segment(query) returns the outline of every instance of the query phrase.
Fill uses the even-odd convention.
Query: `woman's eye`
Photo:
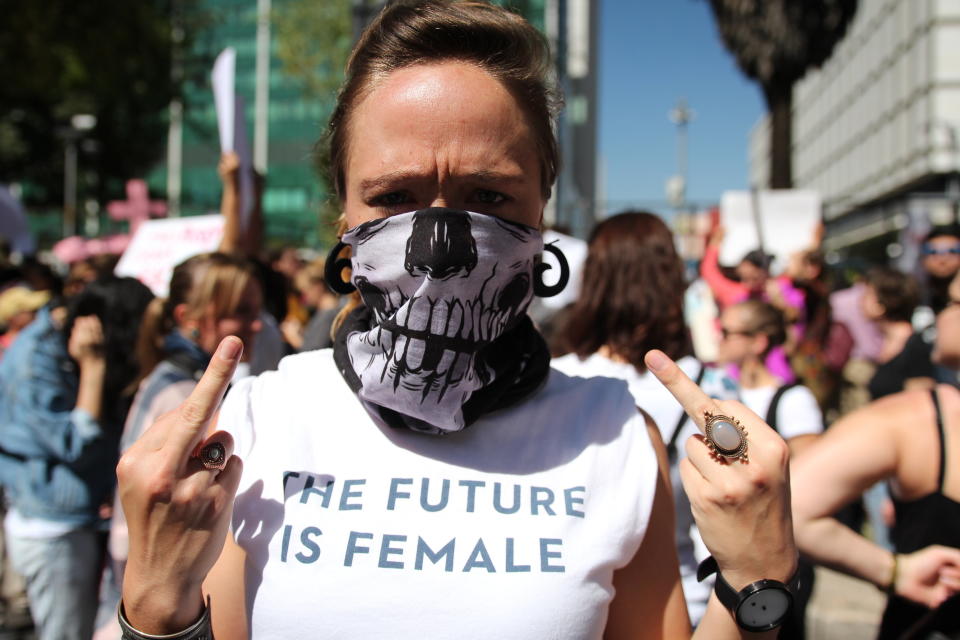
[[[385,207],[395,206],[408,203],[409,199],[407,194],[403,192],[391,192],[376,197],[374,200],[374,204],[378,206],[387,206]]]
[[[504,194],[492,190],[480,189],[475,194],[475,200],[480,203],[485,204],[499,204],[507,199]]]

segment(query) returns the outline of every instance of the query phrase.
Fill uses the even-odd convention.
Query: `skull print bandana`
[[[525,312],[533,297],[534,266],[544,244],[538,230],[483,214],[440,208],[432,208],[367,222],[348,231],[341,240],[352,247],[351,278],[365,305],[353,312],[341,328],[334,346],[335,360],[346,381],[362,400],[379,408],[388,423],[430,433],[460,431],[485,412],[515,403],[540,386],[549,369],[549,352]]]

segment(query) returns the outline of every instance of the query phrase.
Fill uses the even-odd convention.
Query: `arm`
[[[222,182],[221,214],[224,220],[223,235],[218,250],[225,253],[234,253],[241,249],[240,209],[239,186],[239,158],[235,152],[227,152],[222,155],[218,167],[218,173]]]
[[[212,622],[214,637],[235,640],[246,640],[248,633],[247,610],[245,596],[245,572],[246,552],[235,542],[232,533],[228,533],[221,555],[203,583],[203,594],[210,597]]]
[[[669,462],[658,428],[646,414],[647,430],[656,450],[659,467],[656,489],[651,515],[641,546],[629,564],[614,574],[615,597],[611,603],[608,621],[604,636],[606,640],[646,638],[689,638],[690,625],[680,580],[674,533],[674,518],[669,476]]]
[[[100,442],[103,432],[99,422],[106,365],[102,349],[102,328],[97,316],[77,317],[68,342],[67,352],[79,365],[79,379],[75,398],[71,384],[65,380],[61,367],[64,363],[64,355],[55,330],[48,333],[39,341],[29,363],[21,374],[30,376],[30,382],[24,386],[24,393],[28,395],[28,401],[19,404],[17,418],[32,426],[31,433],[43,454],[78,467],[88,462],[88,454],[93,454],[89,461],[102,462],[102,449]]]
[[[674,518],[666,450],[658,429],[647,415],[647,429],[657,453],[659,468],[656,491],[651,517],[642,544],[630,564],[616,572],[614,579],[616,596],[611,604],[607,627],[604,634],[604,640],[619,640],[701,638],[713,640],[736,639],[745,637],[762,638],[775,638],[779,630],[763,634],[748,634],[740,630],[729,612],[712,593],[704,616],[696,632],[692,634],[680,580],[674,534]]]
[[[835,511],[878,480],[896,475],[903,460],[902,453],[912,440],[918,423],[933,427],[934,417],[928,394],[922,391],[900,393],[875,402],[837,422],[819,442],[796,462],[793,480],[796,536],[801,550],[817,562],[870,582],[882,589],[892,589],[897,594],[930,607],[937,606],[956,589],[955,576],[960,563],[960,551],[934,545],[909,554],[895,556],[836,521],[832,516]]]
[[[68,344],[68,352],[78,364],[80,369],[76,409],[85,411],[95,420],[99,420],[101,416],[103,388],[106,365],[102,347],[103,339],[101,323],[96,316],[77,317]]]
[[[663,352],[651,351],[644,358],[649,369],[680,403],[700,429],[704,429],[705,413],[740,416],[749,432],[749,462],[718,462],[705,444],[702,436],[692,436],[686,443],[687,457],[680,462],[680,471],[693,513],[705,543],[718,563],[721,573],[736,590],[762,578],[787,581],[794,573],[797,561],[790,516],[786,445],[773,431],[740,403],[710,400]],[[688,637],[686,623],[677,621],[675,590],[679,590],[667,481],[661,473],[653,514],[641,550],[625,571],[632,575],[638,563],[648,563],[642,579],[649,581],[661,575],[651,592],[635,591],[632,595],[658,598],[666,613],[654,617],[662,627],[643,637]],[[780,631],[773,630],[764,634],[753,634],[740,630],[731,613],[712,595],[707,609],[694,637],[707,639],[750,638],[775,638]],[[616,628],[619,637],[641,634],[646,622],[638,617]],[[667,507],[657,506],[656,499],[668,501]],[[614,619],[612,608],[611,621],[621,622],[620,611]],[[658,444],[658,456],[663,461],[662,444]]]
[[[711,241],[706,250],[702,261],[700,273],[709,286],[720,306],[724,307],[734,303],[739,299],[745,296],[747,290],[739,283],[725,277],[719,267],[719,244]]]
[[[128,621],[143,633],[163,635],[182,631],[198,619],[203,608],[202,585],[224,549],[234,499],[242,473],[242,463],[233,453],[233,439],[223,431],[207,437],[219,405],[242,353],[242,343],[234,336],[222,341],[203,376],[189,397],[176,411],[164,416],[150,427],[124,455],[117,466],[118,491],[127,520],[130,542],[129,555],[123,585],[123,603]],[[217,441],[224,446],[226,463],[221,471],[205,468],[192,453],[212,441]]]
[[[892,573],[893,559],[890,553],[838,522],[832,515],[879,480],[895,475],[897,461],[897,420],[904,418],[916,422],[916,416],[907,417],[911,407],[904,405],[902,394],[875,402],[837,422],[816,444],[795,462],[793,477],[793,506],[797,539],[800,550],[819,563],[868,581],[881,588],[886,587]]]

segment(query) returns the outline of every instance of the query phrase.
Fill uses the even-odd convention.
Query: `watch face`
[[[770,588],[762,588],[743,597],[737,609],[736,615],[740,626],[751,631],[763,631],[771,629],[780,624],[790,609],[792,598],[789,592],[782,588],[774,587]]]

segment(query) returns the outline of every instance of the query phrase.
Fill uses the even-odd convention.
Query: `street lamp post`
[[[687,163],[687,128],[694,116],[694,112],[688,108],[685,99],[681,98],[676,105],[668,114],[669,120],[677,125],[677,174],[668,180],[667,187],[667,196],[671,203],[678,211],[684,208],[686,201]]]
[[[77,220],[77,143],[82,135],[96,126],[96,117],[89,114],[76,114],[71,118],[70,125],[65,132],[64,191],[63,237],[68,237],[76,234]]]

